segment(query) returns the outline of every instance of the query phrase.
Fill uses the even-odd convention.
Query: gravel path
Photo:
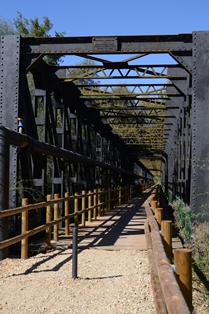
[[[8,314],[39,313],[55,314],[79,313],[84,314],[91,313],[120,314],[143,313],[150,314],[155,312],[150,279],[147,251],[131,250],[112,251],[93,249],[86,249],[81,251],[78,256],[78,279],[72,279],[71,249],[60,248],[45,254],[41,254],[23,261],[18,259],[6,259],[0,262],[0,289],[1,293],[0,306],[0,313]]]

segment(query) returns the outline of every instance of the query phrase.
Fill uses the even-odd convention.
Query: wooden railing
[[[94,189],[94,191],[84,191],[80,194],[76,193],[73,195],[69,195],[69,192],[66,192],[64,197],[60,198],[59,194],[55,194],[53,199],[51,195],[47,195],[46,201],[34,204],[28,204],[28,199],[23,198],[21,207],[10,209],[0,211],[0,219],[18,214],[21,214],[21,234],[18,235],[0,242],[0,249],[3,249],[21,241],[21,259],[26,259],[28,256],[28,238],[45,230],[46,232],[46,245],[49,247],[52,235],[52,226],[54,226],[53,235],[53,241],[59,241],[59,231],[58,227],[60,222],[65,222],[65,235],[69,235],[70,218],[74,220],[74,226],[78,226],[79,222],[83,227],[87,218],[89,222],[93,219],[95,220],[99,217],[107,212],[111,211],[111,209],[126,202],[148,188],[151,184],[143,184],[141,185],[120,187],[112,189]],[[28,213],[29,211],[46,208],[46,223],[30,230],[28,230]],[[64,202],[64,212],[62,217],[59,217],[59,204]],[[71,213],[70,206],[73,201],[73,210]]]
[[[156,296],[155,300],[156,312],[161,314],[165,313],[186,314],[192,312],[192,274],[191,251],[183,248],[174,250],[174,256],[173,258],[172,241],[172,221],[167,220],[163,220],[163,211],[166,210],[158,205],[160,205],[159,198],[160,192],[159,190],[160,186],[156,186],[152,191],[149,201],[144,202],[147,216],[147,220],[145,224],[145,232],[147,241],[148,255],[151,266],[151,279],[153,287],[153,291]]]

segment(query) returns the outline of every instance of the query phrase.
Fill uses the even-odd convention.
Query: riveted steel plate
[[[113,52],[118,50],[118,42],[116,37],[111,38],[113,37],[107,38],[109,37],[106,37],[102,38],[92,38],[92,43],[93,51],[104,52]]]
[[[207,215],[208,220],[209,204],[209,178],[208,174],[209,168],[209,86],[208,82],[209,66],[209,32],[193,32],[193,40],[194,44],[193,49],[193,90],[192,113],[192,146],[191,157],[192,169],[191,192],[191,204],[194,211],[199,214]]]

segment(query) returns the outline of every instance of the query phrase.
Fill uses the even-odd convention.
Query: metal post
[[[9,141],[8,137],[7,130],[6,128],[0,126],[0,210],[3,210],[8,209],[9,205]],[[0,241],[2,241],[8,238],[8,218],[4,218],[0,219]],[[8,248],[7,248],[0,250],[0,260],[2,260],[8,256]]]
[[[72,228],[73,239],[71,240],[73,241],[72,244],[72,278],[77,278],[77,245],[78,233],[78,229],[79,228],[76,227]]]
[[[74,213],[78,212],[79,210],[79,205],[78,201],[79,203],[78,194],[79,196],[78,192],[75,192],[74,195],[75,196],[74,203]],[[78,227],[78,215],[74,216],[74,226],[77,227]]]

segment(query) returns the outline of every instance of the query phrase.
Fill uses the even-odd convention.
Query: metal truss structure
[[[21,177],[30,187],[40,189],[44,194],[51,185],[53,193],[58,192],[62,195],[64,190],[75,191],[122,184],[133,184],[140,181],[152,181],[153,176],[161,176],[165,189],[169,188],[197,212],[207,210],[209,202],[207,170],[209,169],[208,146],[208,100],[209,88],[208,79],[209,63],[208,58],[209,32],[195,32],[191,34],[148,36],[86,37],[29,38],[17,36],[2,36],[0,50],[1,59],[0,100],[0,123],[14,131],[22,131],[30,137],[73,152],[96,161],[101,161],[100,166],[85,163],[85,158],[81,161],[67,161],[63,158],[34,153],[32,145],[27,151],[10,147],[10,185],[17,182],[17,178]],[[44,58],[49,55],[68,56],[69,63],[65,65],[51,66],[46,63]],[[17,194],[15,189],[10,192],[10,207],[15,206]],[[89,63],[75,64],[73,56],[94,62]]]

